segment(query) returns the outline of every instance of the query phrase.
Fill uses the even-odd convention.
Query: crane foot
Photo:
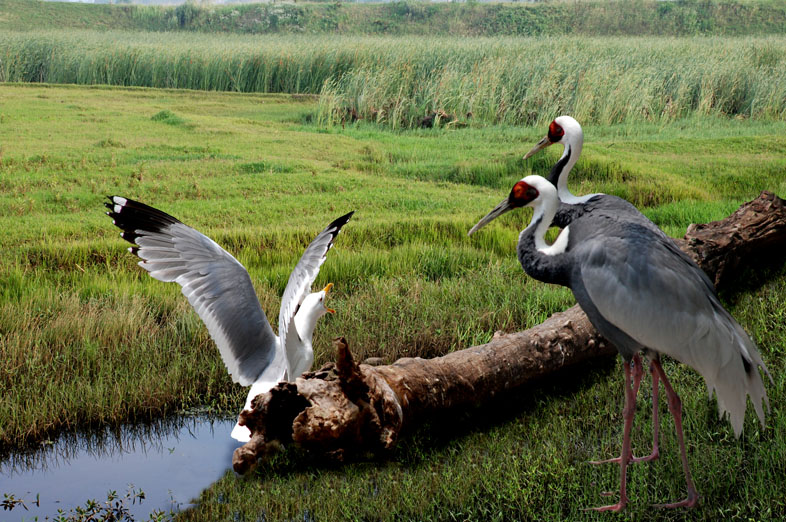
[[[652,506],[654,507],[663,509],[682,508],[693,508],[697,505],[699,496],[695,491],[689,491],[687,498],[681,501],[673,503],[667,504],[658,504]]]
[[[642,457],[638,457],[632,456],[628,463],[633,463],[648,462],[656,460],[659,458],[659,451],[656,449],[649,455]],[[588,461],[589,464],[596,465],[611,463],[619,464],[621,460],[621,457],[608,458],[610,459],[592,461]]]
[[[626,506],[626,502],[621,501],[616,504],[598,507],[590,508],[585,508],[584,512],[585,511],[592,511],[603,512],[607,511],[618,512],[622,511]]]

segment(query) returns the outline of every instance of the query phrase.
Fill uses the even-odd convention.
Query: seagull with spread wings
[[[336,236],[354,213],[349,212],[329,224],[308,246],[291,274],[282,297],[278,324],[280,333],[276,336],[261,306],[247,271],[239,261],[211,239],[168,214],[140,202],[118,196],[111,196],[106,206],[114,224],[122,230],[121,237],[135,245],[128,250],[142,260],[138,264],[161,282],[176,282],[208,329],[234,382],[251,387],[243,410],[250,410],[253,397],[269,390],[282,380],[291,381],[310,369],[313,362],[312,336],[318,319],[333,310],[324,306],[325,297],[332,287],[332,282],[319,292],[310,293],[311,286]],[[250,440],[249,429],[237,423],[231,436],[240,441]]]

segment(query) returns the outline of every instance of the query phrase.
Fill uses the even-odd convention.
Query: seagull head
[[[321,307],[321,312],[320,316],[326,313],[335,314],[335,309],[327,308],[324,304],[325,298],[326,300],[327,295],[333,287],[333,283],[328,283],[321,291],[311,295],[318,295],[318,302]]]
[[[321,291],[308,294],[304,299],[297,311],[295,318],[296,326],[301,336],[310,340],[312,337],[318,319],[328,313],[334,314],[335,310],[325,306],[325,300],[327,295],[333,287],[333,283],[329,283]]]

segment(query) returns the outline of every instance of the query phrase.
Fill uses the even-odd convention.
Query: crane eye
[[[551,142],[558,142],[564,135],[564,130],[556,121],[552,121],[549,126],[548,137]]]
[[[532,201],[540,194],[536,188],[529,185],[523,181],[519,181],[514,185],[509,198],[509,204],[514,207],[523,206]]]

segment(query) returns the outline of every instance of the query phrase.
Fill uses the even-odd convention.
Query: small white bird
[[[141,259],[139,265],[160,281],[176,282],[182,286],[182,291],[207,327],[234,382],[251,387],[243,410],[250,410],[253,397],[269,390],[282,380],[293,380],[310,369],[313,362],[312,336],[318,319],[333,310],[324,306],[325,297],[332,287],[332,282],[319,292],[308,293],[337,234],[353,215],[352,211],[330,223],[307,247],[292,273],[283,294],[279,316],[279,336],[275,335],[258,299],[248,273],[241,263],[211,239],[168,214],[140,202],[112,195],[105,205],[114,224],[122,230],[121,237],[135,245],[128,250]],[[243,442],[250,440],[250,430],[236,423],[231,437]]]

